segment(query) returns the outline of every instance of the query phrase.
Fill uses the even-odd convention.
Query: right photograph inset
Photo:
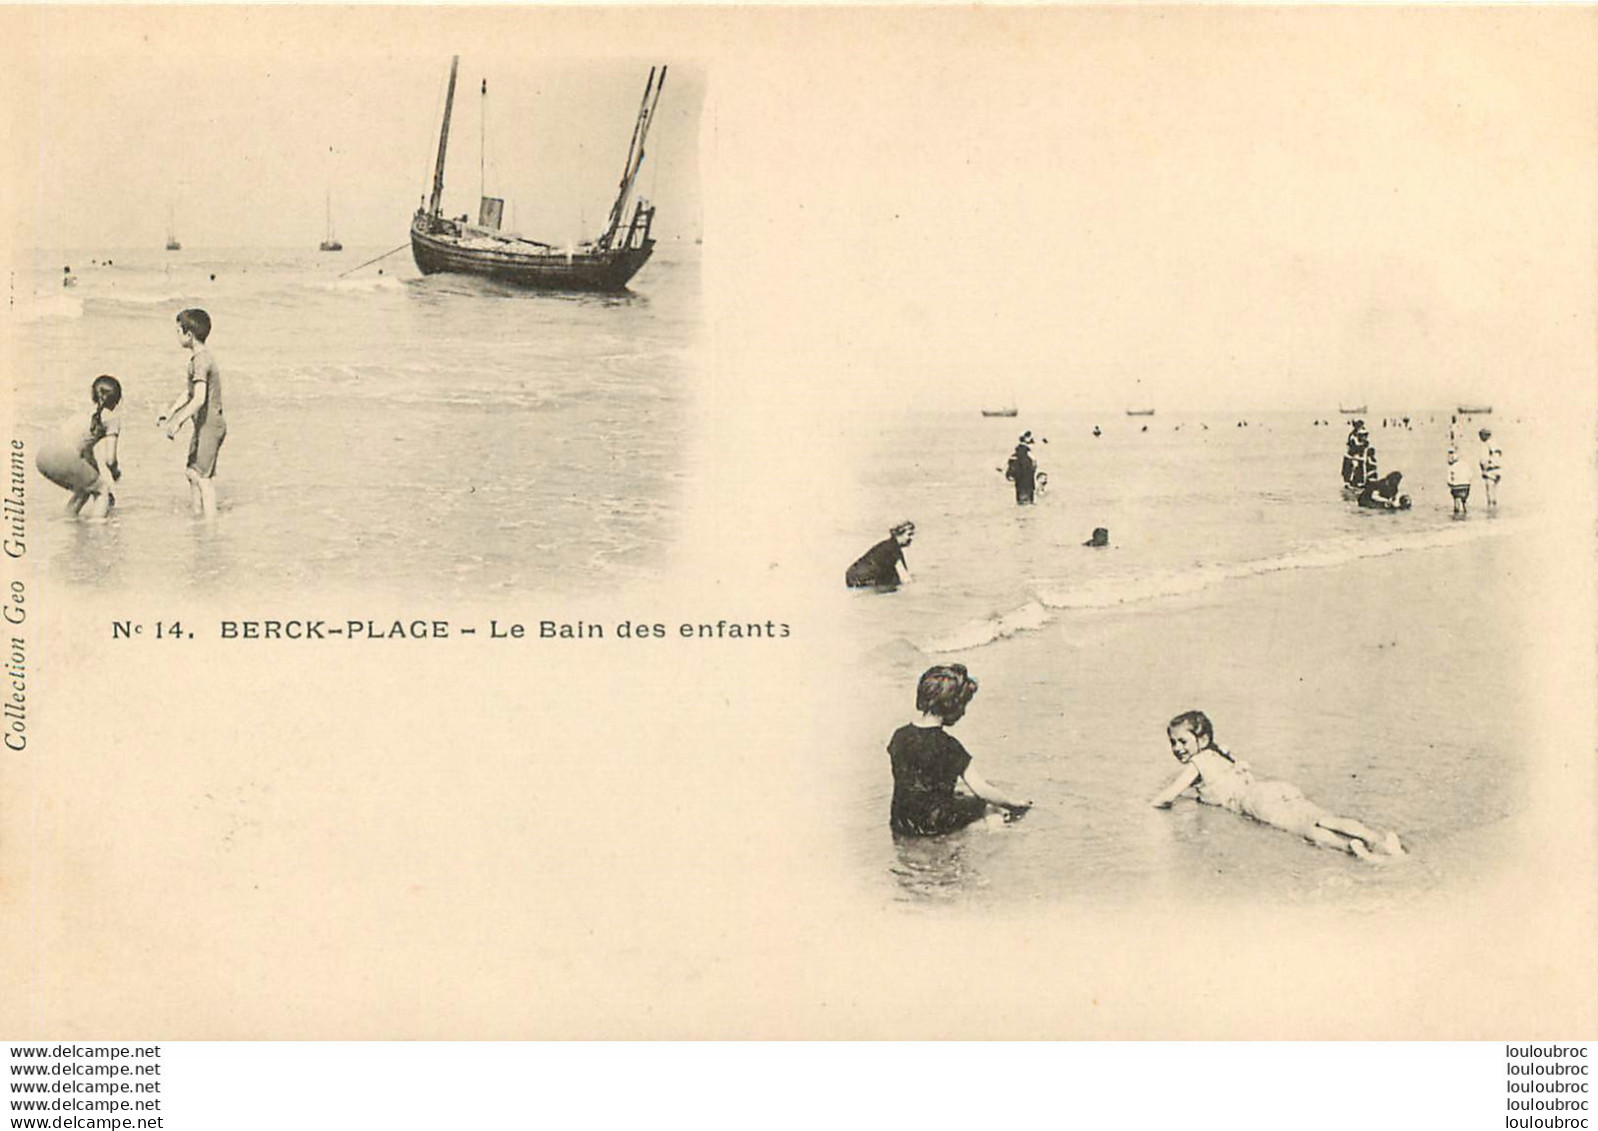
[[[1514,25],[1525,52],[1490,50],[1486,24],[1410,14],[1382,13],[1401,49],[1366,51],[1348,14],[1239,10],[1152,20],[1076,12],[1067,36],[1017,47],[991,88],[963,67],[916,105],[917,121],[936,122],[883,164],[917,171],[878,189],[903,229],[948,237],[902,243],[897,287],[872,299],[839,338],[869,342],[843,431],[855,480],[830,533],[838,613],[857,647],[849,758],[848,847],[866,889],[883,903],[1016,909],[1085,900],[1370,910],[1474,886],[1517,862],[1542,825],[1552,764],[1530,736],[1546,733],[1546,625],[1569,541],[1571,421],[1589,412],[1592,347],[1589,175],[1560,140],[1592,116],[1571,102],[1574,57],[1550,52],[1537,20]],[[1564,107],[1543,120],[1525,116],[1531,104]]]

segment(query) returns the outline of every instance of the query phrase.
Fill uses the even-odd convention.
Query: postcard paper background
[[[38,200],[70,155],[54,154],[42,111],[104,113],[96,59],[162,70],[226,56],[410,69],[430,89],[450,53],[526,51],[528,59],[682,60],[704,78],[698,149],[705,310],[677,542],[652,580],[607,593],[537,590],[442,602],[426,590],[285,588],[250,572],[208,593],[70,585],[12,561],[27,594],[28,751],[5,762],[0,893],[4,908],[5,1033],[66,1038],[710,1037],[1451,1038],[1590,1036],[1594,1028],[1592,511],[1594,24],[1588,11],[1052,10],[7,10],[7,252],[37,243]],[[837,832],[846,783],[819,770],[883,714],[850,696],[872,645],[836,597],[840,512],[875,530],[883,504],[861,488],[878,430],[915,408],[974,406],[1010,371],[1026,396],[1090,372],[1115,392],[1202,405],[1283,404],[1278,373],[1290,356],[1312,401],[1348,371],[1382,364],[1417,403],[1450,404],[1461,375],[1554,422],[1524,470],[1543,502],[1513,595],[1525,630],[1504,644],[1505,689],[1529,724],[1516,758],[1529,782],[1522,811],[1463,879],[1398,909],[1206,904],[1176,891],[1119,902],[905,908],[881,900]],[[328,618],[788,623],[781,640],[427,641],[324,645],[216,640],[221,618]],[[1307,214],[1337,217],[1319,229],[1331,271],[1294,275],[1289,262],[1241,264],[1228,247],[1289,239]],[[1437,236],[1480,216],[1484,194],[1518,256],[1463,263]],[[1326,199],[1325,161],[1366,163],[1398,203]],[[1431,355],[1388,326],[1356,334],[1361,311],[1406,306],[1431,319]],[[4,342],[12,415],[28,413],[29,333],[12,321]],[[114,619],[185,621],[195,640],[112,642]],[[1181,305],[1131,304],[1151,264],[1193,283]],[[1267,187],[1241,216],[1212,187],[1243,160]],[[1191,237],[1161,249],[1139,232],[1179,198]],[[46,484],[29,478],[29,537],[59,536]],[[1062,201],[1105,217],[1102,229],[1060,231],[1049,220]],[[1295,137],[1286,89],[1299,101],[1313,137]]]

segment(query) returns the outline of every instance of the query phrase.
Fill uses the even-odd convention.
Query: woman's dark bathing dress
[[[894,733],[888,745],[894,780],[890,825],[895,833],[907,835],[936,835],[953,831],[982,818],[988,806],[981,798],[955,794],[955,786],[972,760],[960,742],[941,728],[905,724]]]

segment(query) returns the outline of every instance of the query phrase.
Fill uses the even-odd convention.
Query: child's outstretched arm
[[[973,767],[968,765],[962,777],[966,784],[973,794],[985,801],[1009,810],[1025,810],[1031,808],[1031,802],[1011,798],[986,781]]]
[[[157,418],[158,425],[164,425],[170,417],[186,404],[190,396],[190,392],[187,386]]]
[[[1178,796],[1197,782],[1200,776],[1197,767],[1187,764],[1165,789],[1152,800],[1151,804],[1157,808],[1169,808]]]
[[[194,383],[184,397],[175,402],[165,415],[158,419],[158,424],[164,423],[167,437],[172,438],[185,421],[193,417],[206,402],[207,384],[203,381]]]

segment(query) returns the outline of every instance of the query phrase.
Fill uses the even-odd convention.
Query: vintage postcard
[[[1595,1032],[1594,489],[1598,16],[1589,8],[38,7],[2,8],[0,230],[5,478],[0,874],[0,1033],[25,1039],[517,1040],[557,1038],[1590,1039]]]

